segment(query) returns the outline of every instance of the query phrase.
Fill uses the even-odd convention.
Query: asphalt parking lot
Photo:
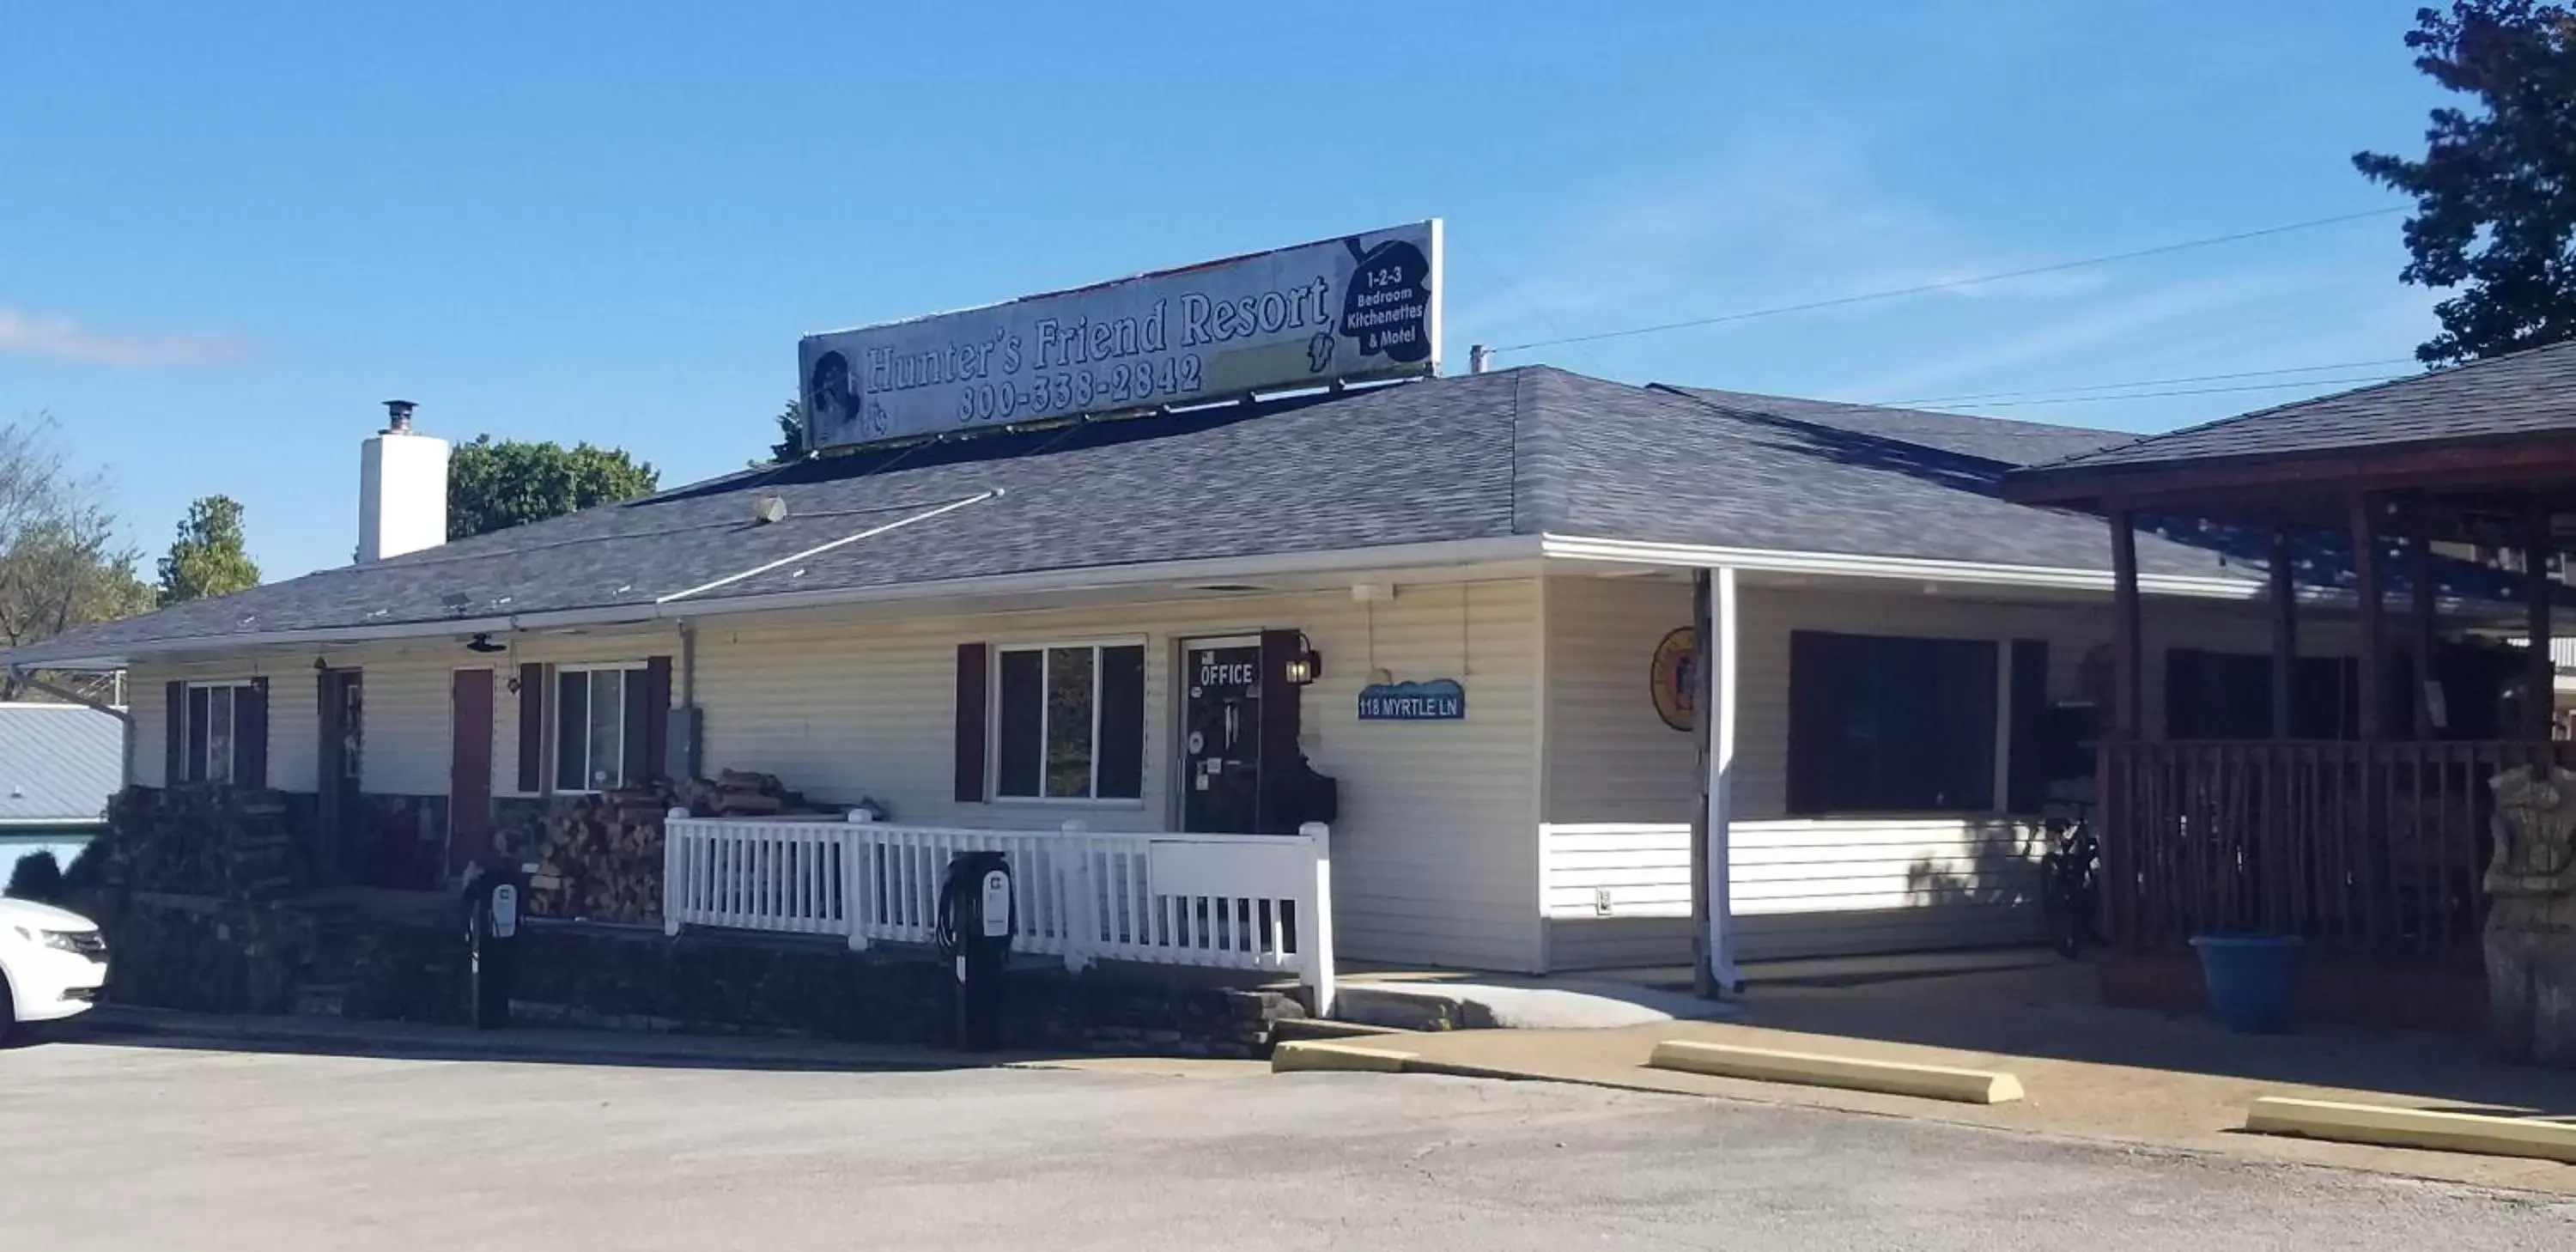
[[[1553,1249],[1583,1246],[1966,1248],[2565,1248],[2576,1245],[2576,1204],[2356,1174],[2115,1148],[1863,1115],[1545,1084],[1359,1075],[1277,1075],[1217,1067],[1192,1075],[1022,1069],[885,1072],[447,1060],[255,1051],[167,1038],[49,1042],[0,1053],[0,1248],[62,1251],[146,1248],[590,1249],[1303,1248]]]

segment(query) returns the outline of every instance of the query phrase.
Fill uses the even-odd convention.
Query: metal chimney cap
[[[388,413],[389,431],[408,432],[411,428],[412,413],[416,407],[415,402],[399,399],[390,399],[382,402]]]

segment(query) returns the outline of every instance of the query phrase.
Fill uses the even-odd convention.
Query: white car
[[[0,1042],[6,1042],[17,1024],[69,1018],[90,1008],[105,981],[108,967],[105,941],[96,923],[75,913],[33,901],[0,896]]]

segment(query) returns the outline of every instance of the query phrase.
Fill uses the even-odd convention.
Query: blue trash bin
[[[2213,1014],[2232,1030],[2249,1033],[2279,1033],[2291,1029],[2295,1016],[2304,943],[2299,936],[2249,933],[2213,933],[2193,937],[2190,942],[2198,952]]]

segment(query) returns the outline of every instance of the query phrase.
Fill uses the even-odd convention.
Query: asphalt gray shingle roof
[[[2102,449],[2133,440],[2133,434],[1971,415],[1774,396],[1696,387],[1663,387],[1738,412],[1765,414],[1783,421],[1798,422],[1897,441],[2017,467],[2035,465]]]
[[[2347,450],[2576,433],[2576,340],[2317,398],[2285,404],[2057,460],[2018,477],[2017,485],[2041,486],[2054,476],[2226,459],[2299,456]]]
[[[81,825],[101,822],[107,801],[123,784],[124,722],[109,714],[77,705],[12,703],[0,705],[0,825]]]
[[[997,488],[1005,493],[688,598],[712,612],[732,599],[785,592],[854,590],[1032,572],[1553,534],[1744,548],[2095,570],[2108,568],[2108,535],[2097,517],[2007,503],[1995,494],[2004,470],[2058,443],[2089,443],[2114,436],[1987,419],[1627,385],[1534,366],[1255,406],[1243,405],[831,457],[743,473],[366,566],[335,569],[78,631],[12,655],[11,662],[105,658],[184,640],[197,647],[268,632],[317,632],[622,606],[641,610],[664,597]],[[2140,568],[2153,574],[2259,577],[2228,543],[2147,535],[2140,540]],[[786,521],[756,525],[750,503],[767,494],[787,500]]]

